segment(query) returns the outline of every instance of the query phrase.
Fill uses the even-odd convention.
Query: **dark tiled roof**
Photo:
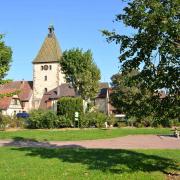
[[[51,33],[49,33],[44,42],[42,45],[41,49],[39,50],[38,54],[34,60],[33,63],[43,63],[58,62],[60,59],[62,55],[62,52],[59,45],[55,35],[53,30]]]
[[[68,83],[64,83],[66,84],[63,84],[56,88],[51,91],[51,94],[50,99],[57,99],[61,97],[68,97],[66,96],[72,97],[76,96],[76,93],[73,87],[71,87]]]
[[[44,94],[42,99],[41,102],[40,107],[41,109],[45,109],[46,107],[46,102],[51,100],[54,99],[58,99],[62,97],[73,97],[77,96],[75,91],[74,88],[73,88],[67,83],[63,84],[62,84],[56,88]]]
[[[63,84],[62,84],[56,88],[44,94],[43,97],[41,101],[40,108],[42,109],[46,109],[47,106],[46,105],[47,102],[52,100],[54,99],[58,99],[62,97],[73,97],[78,96],[75,91],[73,87],[72,87],[67,83]],[[107,93],[109,86],[109,84],[107,83],[100,83],[99,86],[99,93],[97,94],[97,98],[106,98]]]
[[[109,83],[105,82],[103,82],[99,83],[99,85],[100,89],[105,88],[109,88]]]
[[[106,98],[108,89],[109,88],[109,84],[107,83],[99,83],[99,91],[97,95],[97,98]]]

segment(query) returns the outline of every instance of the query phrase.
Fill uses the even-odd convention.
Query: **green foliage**
[[[146,88],[142,89],[140,88],[141,84],[140,81],[138,84],[134,79],[134,77],[139,73],[136,71],[131,71],[133,72],[123,74],[123,73],[112,76],[112,85],[113,91],[110,97],[111,102],[117,109],[120,113],[124,113],[129,117],[144,118],[150,115],[152,111],[152,107],[149,101],[149,100],[153,94],[148,90]]]
[[[72,125],[72,120],[71,120],[67,117],[65,116],[59,115],[57,116],[58,120],[56,124],[56,127],[59,128],[63,128],[72,127],[73,123]]]
[[[78,97],[74,98],[70,97],[63,97],[59,99],[57,105],[57,114],[63,116],[65,116],[68,120],[67,119],[69,126],[70,124],[72,125],[74,124],[75,112],[78,112],[79,114],[79,119],[83,113],[83,102],[82,98]]]
[[[80,94],[83,99],[87,99],[95,97],[99,89],[100,71],[96,65],[93,61],[92,52],[89,50],[85,52],[77,48],[76,49],[72,49],[63,53],[63,56],[60,62],[63,73],[64,72],[67,82],[71,83],[75,90]]]
[[[30,117],[28,119],[28,127],[31,128],[55,128],[58,122],[58,119],[56,115],[53,111],[37,110],[32,110],[30,113]]]
[[[7,128],[11,121],[11,118],[9,116],[5,116],[0,113],[0,129],[5,130]]]
[[[2,115],[0,112],[0,129],[5,130],[7,128],[21,128],[25,127],[25,123],[24,123],[23,119],[19,119],[14,116],[13,117],[6,115]]]
[[[109,115],[107,118],[107,122],[109,126],[114,126],[116,122],[116,117],[115,119],[114,115]]]
[[[103,114],[105,113],[97,112],[91,112],[84,114],[82,118],[81,117],[80,126],[83,128],[94,127],[101,128],[105,126],[105,122],[106,122],[108,118],[107,115]]]
[[[5,83],[9,81],[10,80],[4,80],[4,78],[7,74],[7,71],[9,71],[12,55],[12,51],[10,47],[6,46],[5,42],[3,40],[4,35],[0,34],[0,85]],[[12,96],[13,94],[14,93],[10,93],[6,94],[0,94],[0,98],[3,98],[5,96]]]
[[[126,127],[127,125],[127,123],[125,122],[117,122],[117,124],[119,128]]]
[[[180,39],[179,0],[166,0],[162,1],[154,0],[149,1],[145,0],[131,0],[125,8],[123,13],[116,16],[116,21],[122,22],[127,26],[134,29],[133,33],[129,35],[120,34],[114,31],[113,32],[103,31],[103,34],[107,36],[108,43],[113,41],[120,45],[120,55],[119,59],[122,64],[121,71],[124,72],[129,72],[135,69],[141,69],[140,73],[136,75],[136,81],[141,83],[140,89],[145,87],[155,94],[157,89],[164,89],[168,90],[168,94],[166,98],[162,100],[158,94],[157,94],[156,98],[152,96],[150,103],[152,106],[156,107],[156,111],[153,116],[159,117],[163,117],[163,119],[171,118],[172,119],[180,117],[180,105],[180,67]]]
[[[12,51],[10,47],[6,46],[4,40],[3,42],[3,38],[4,36],[0,34],[0,84],[3,84],[4,82],[3,80],[6,75],[6,74],[9,69],[11,61],[12,55]]]

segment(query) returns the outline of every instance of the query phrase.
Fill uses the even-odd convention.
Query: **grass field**
[[[32,148],[3,147],[2,147],[0,150],[0,179],[11,180],[22,180],[26,179],[41,180],[50,179],[48,180],[59,179],[66,179],[71,180],[78,179],[107,179],[112,180],[116,179],[121,180],[136,180],[134,179],[141,180],[163,180],[168,178],[166,177],[174,177],[179,178],[178,174],[180,173],[180,150],[112,150],[90,149],[54,149]],[[168,176],[169,173],[172,176]]]
[[[105,130],[101,129],[97,129],[77,130],[65,130],[67,131],[61,130],[29,130],[9,131],[0,131],[0,139],[27,139],[33,139],[39,141],[50,141],[57,140],[55,141],[76,140],[84,140],[101,139],[117,137],[129,135],[140,134],[164,134],[162,135],[172,134],[172,132],[167,128],[159,128],[155,129],[151,128],[120,128],[118,129],[111,129]]]

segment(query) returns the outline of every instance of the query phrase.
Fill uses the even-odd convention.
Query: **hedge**
[[[62,98],[58,100],[57,107],[57,115],[64,116],[71,120],[72,124],[74,124],[75,112],[79,112],[79,117],[80,119],[83,113],[83,102],[82,98],[78,97],[74,98],[75,97],[62,97]]]

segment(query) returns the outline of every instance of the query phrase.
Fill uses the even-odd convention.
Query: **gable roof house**
[[[18,113],[19,112],[25,111],[27,112],[32,108],[31,103],[32,105],[32,93],[33,85],[32,81],[13,81],[15,82],[10,82],[0,86],[0,94],[4,94],[15,93],[14,95],[10,97],[6,97],[0,98],[0,112],[1,110],[4,115],[9,115],[11,116]]]
[[[65,84],[62,84],[56,88],[44,94],[42,100],[41,99],[40,109],[47,109],[55,111],[57,111],[57,101],[62,97],[77,97],[79,96],[75,91],[73,87],[69,84],[67,83],[63,83]],[[107,114],[109,114],[108,109],[109,111],[108,106],[109,99],[108,90],[109,86],[108,83],[100,83],[99,86],[99,91],[95,99],[94,100],[94,104],[98,110]],[[84,101],[84,106],[86,106],[86,104]]]
[[[40,104],[40,109],[49,109],[55,111],[57,111],[57,103],[58,99],[60,99],[62,97],[76,97],[78,96],[75,91],[73,87],[71,87],[68,83],[64,83],[50,91],[44,94]]]

